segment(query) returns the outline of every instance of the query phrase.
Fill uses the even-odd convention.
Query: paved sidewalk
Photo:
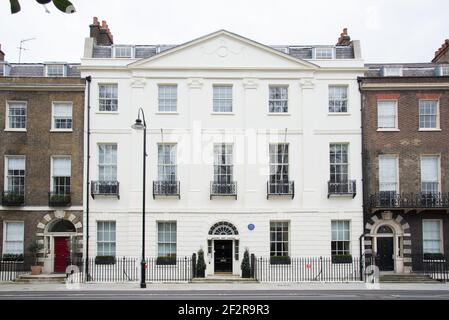
[[[344,284],[338,283],[311,283],[277,284],[264,283],[232,284],[199,284],[195,283],[177,284],[154,284],[148,283],[146,289],[140,289],[138,283],[113,284],[100,283],[78,284],[74,286],[68,286],[64,284],[27,284],[5,283],[0,283],[0,292],[11,291],[58,291],[71,290],[94,291],[130,291],[134,290],[159,291],[202,291],[206,290],[215,291],[233,291],[237,290],[246,291],[258,291],[275,290],[280,291],[284,290],[289,291],[334,290],[373,290],[374,288],[364,283],[348,283]],[[387,290],[396,291],[400,290],[411,291],[426,291],[430,290],[449,291],[449,284],[380,284],[374,289],[379,290]]]

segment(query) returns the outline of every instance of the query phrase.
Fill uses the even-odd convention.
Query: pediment
[[[248,39],[226,31],[222,30],[189,42],[166,51],[149,58],[137,61],[127,66],[132,69],[150,69],[154,68],[159,69],[167,68],[171,69],[178,68],[184,69],[188,68],[195,69],[280,69],[303,70],[313,70],[319,67],[309,62],[288,55],[284,53],[271,48]]]

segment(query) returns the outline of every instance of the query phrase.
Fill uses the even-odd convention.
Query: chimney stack
[[[101,26],[97,17],[93,17],[93,23],[89,26],[90,28],[90,38],[94,38],[95,42],[97,45],[101,45],[108,46],[113,44],[113,36],[105,20],[102,21]]]
[[[0,46],[0,61],[4,61],[5,55],[5,54],[1,49],[1,43]]]
[[[439,49],[435,52],[435,56],[433,60],[431,61],[434,63],[449,63],[449,39],[446,39],[445,41]]]
[[[336,46],[347,46],[351,44],[351,38],[348,34],[348,29],[346,28],[344,28],[342,34],[341,32],[340,38],[339,38],[337,43]]]

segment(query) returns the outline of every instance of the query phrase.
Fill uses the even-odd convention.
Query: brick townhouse
[[[81,79],[77,64],[57,62],[25,64],[7,63],[4,53],[0,50],[0,122],[2,127],[0,131],[0,185],[3,185],[0,206],[0,255],[3,260],[24,260],[25,264],[35,262],[30,259],[30,246],[37,243],[39,251],[39,264],[43,266],[44,272],[64,272],[70,256],[82,251],[83,147],[84,80]]]
[[[449,39],[437,52],[431,63],[409,64],[369,64],[365,77],[359,79],[362,96],[362,110],[364,179],[365,243],[365,254],[369,256],[374,255],[381,271],[394,271],[398,273],[406,273],[422,271],[424,261],[431,259],[440,259],[449,256],[449,92]]]

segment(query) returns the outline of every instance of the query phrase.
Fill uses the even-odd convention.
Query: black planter
[[[251,276],[251,271],[246,269],[244,270],[242,270],[242,278],[250,278]]]
[[[197,270],[197,278],[205,278],[205,270]]]

